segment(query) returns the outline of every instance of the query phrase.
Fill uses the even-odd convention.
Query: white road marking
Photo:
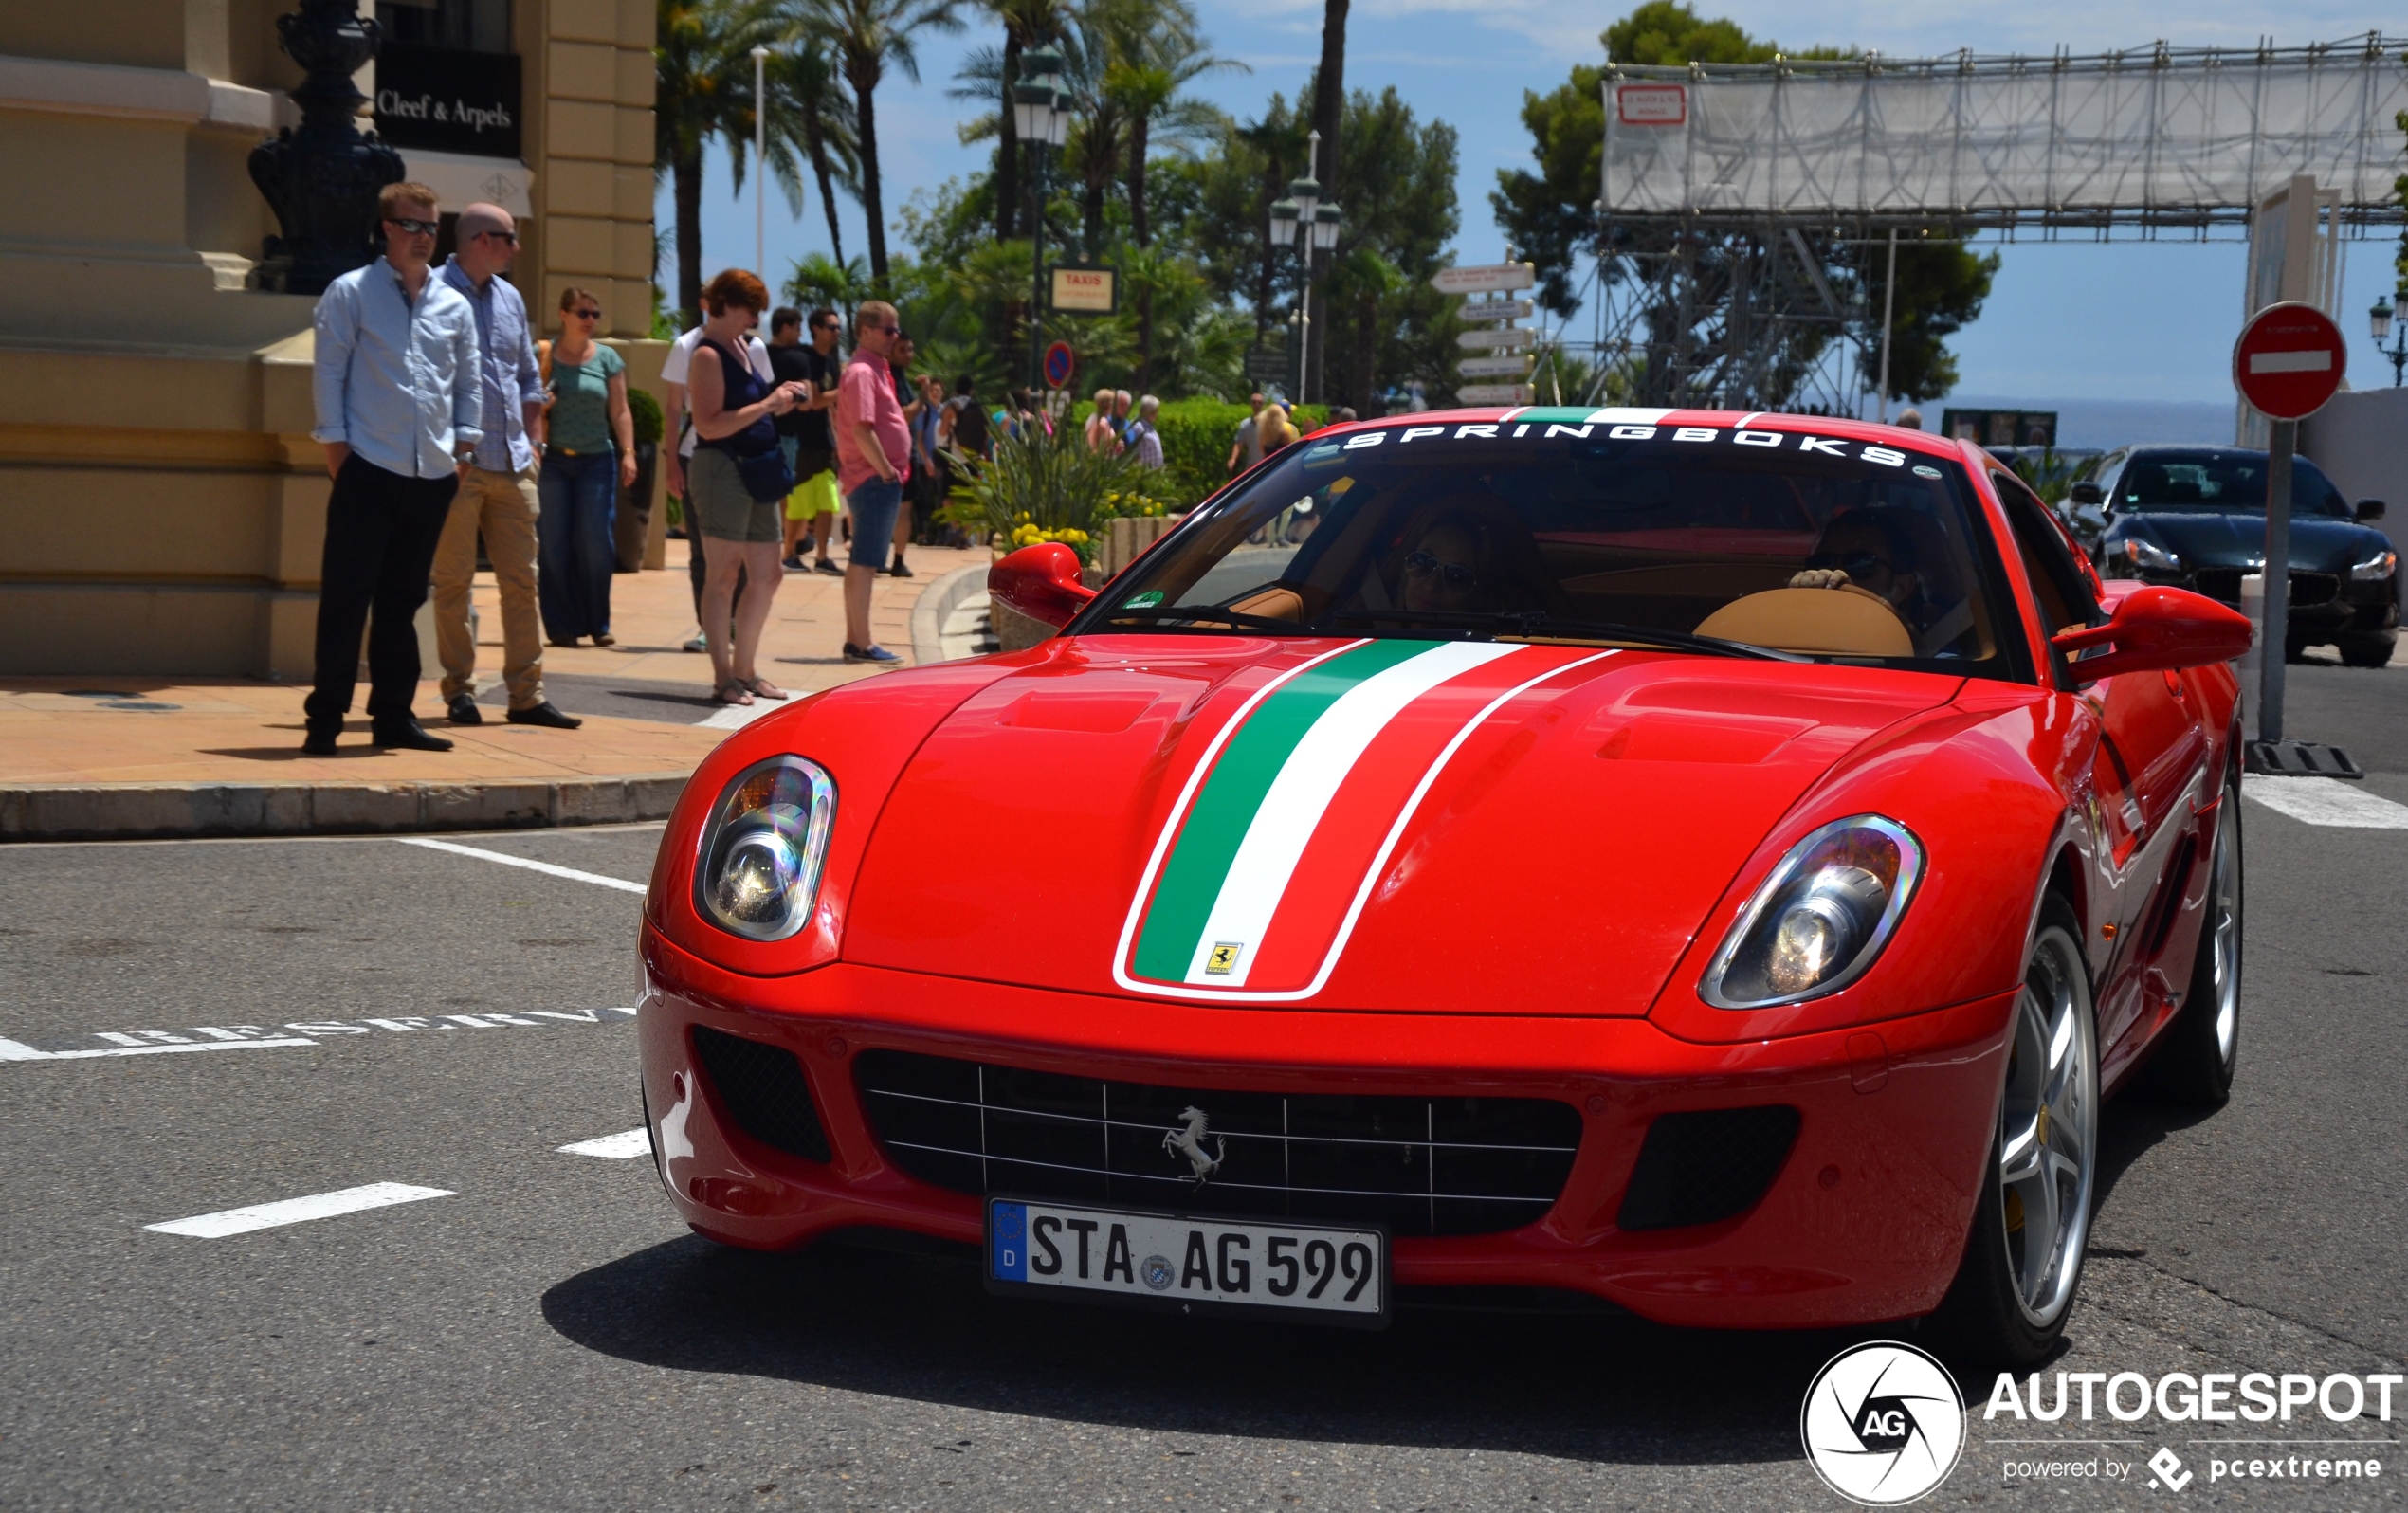
[[[787,702],[757,699],[752,705],[723,705],[695,723],[700,727],[728,730],[739,729],[787,705]]]
[[[146,1230],[202,1238],[216,1238],[441,1196],[455,1195],[451,1191],[387,1182],[210,1213],[178,1220],[144,1226]]]
[[[64,1050],[43,1050],[9,1039],[0,1038],[0,1061],[31,1061],[60,1059],[86,1059],[204,1051],[317,1046],[318,1041],[300,1037],[282,1037],[251,1040],[138,1045],[105,1048],[82,1048]]]
[[[476,858],[534,870],[544,874],[638,894],[647,893],[648,885],[566,867],[528,858],[421,837],[401,837],[401,843]]]
[[[556,1152],[613,1159],[627,1159],[649,1155],[649,1143],[647,1130],[640,1127],[634,1130],[556,1147]]]
[[[2295,777],[2250,775],[2242,778],[2244,796],[2296,820],[2319,827],[2379,829],[2408,829],[2408,806],[2369,793],[2348,781],[2318,777]]]

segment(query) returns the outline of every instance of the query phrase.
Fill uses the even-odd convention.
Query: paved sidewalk
[[[356,709],[336,757],[301,755],[303,685],[244,681],[102,675],[0,679],[0,840],[114,836],[367,831],[612,822],[664,817],[692,769],[731,729],[783,703],[723,709],[710,702],[708,658],[678,649],[695,631],[684,542],[671,540],[669,570],[613,576],[613,647],[544,647],[548,696],[586,723],[575,732],[504,723],[498,596],[491,574],[480,574],[473,595],[481,614],[478,684],[487,720],[470,728],[447,724],[433,679],[421,684],[416,708],[422,722],[458,743],[448,754],[385,751],[369,746],[367,719]],[[822,689],[885,670],[842,661],[841,579],[809,573],[786,574],[763,641],[761,674],[794,694]],[[913,579],[879,578],[871,613],[874,634],[909,663],[913,653],[912,610],[923,592],[959,569],[984,567],[987,553],[913,547]]]

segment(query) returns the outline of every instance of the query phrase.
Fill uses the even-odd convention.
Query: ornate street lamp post
[[[300,10],[278,18],[281,46],[305,71],[306,79],[291,95],[303,117],[298,132],[288,127],[256,146],[248,157],[249,173],[279,219],[281,235],[269,237],[255,280],[262,290],[311,296],[319,295],[336,277],[365,264],[379,253],[376,197],[382,187],[406,177],[402,158],[391,146],[358,130],[356,110],[365,100],[353,84],[353,75],[374,56],[383,37],[378,22],[358,14],[356,0],[302,0]]]
[[[1268,237],[1273,247],[1296,246],[1303,282],[1296,309],[1291,313],[1290,325],[1296,339],[1297,382],[1296,398],[1301,403],[1306,399],[1307,358],[1305,349],[1309,339],[1315,256],[1333,250],[1337,244],[1341,217],[1338,207],[1321,203],[1321,184],[1308,174],[1290,181],[1287,197],[1273,203],[1269,209]],[[1310,133],[1307,164],[1317,159],[1320,133]]]
[[[1032,244],[1032,288],[1028,319],[1031,395],[1040,395],[1046,389],[1042,368],[1042,313],[1045,307],[1044,235],[1049,151],[1064,144],[1071,114],[1060,88],[1061,53],[1051,48],[1034,48],[1022,55],[1023,77],[1012,91],[1017,137],[1029,146]]]
[[[2389,299],[2380,298],[2369,313],[2372,337],[2379,352],[2390,360],[2395,372],[2395,388],[2402,384],[2404,370],[2408,370],[2408,318],[2395,319],[2395,306]],[[2398,293],[2401,305],[2408,305],[2408,286],[2402,286]],[[2388,337],[2391,344],[2384,345]]]

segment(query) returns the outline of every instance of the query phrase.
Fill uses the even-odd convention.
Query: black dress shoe
[[[378,747],[434,752],[446,752],[454,748],[451,740],[432,735],[412,718],[406,722],[377,727],[372,733],[372,744]]]
[[[509,710],[506,717],[508,723],[533,725],[572,731],[581,726],[582,719],[565,714],[548,700],[527,708]]]
[[[450,722],[457,725],[476,725],[482,723],[482,714],[472,695],[466,692],[450,699],[447,704],[447,717]]]
[[[307,735],[301,748],[305,755],[316,756],[330,756],[337,754],[337,735],[333,732],[312,732]]]

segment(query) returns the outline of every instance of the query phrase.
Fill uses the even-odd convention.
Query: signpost
[[[1523,299],[1505,300],[1491,299],[1478,302],[1467,302],[1457,310],[1458,319],[1468,323],[1516,320],[1530,318],[1535,312],[1533,301]]]
[[[1462,385],[1456,392],[1458,400],[1465,405],[1483,406],[1492,405],[1516,406],[1531,404],[1534,396],[1532,388],[1525,384]]]
[[[2319,410],[2338,390],[2345,367],[2346,348],[2337,325],[2314,305],[2286,301],[2262,308],[2244,328],[2233,351],[2233,378],[2245,400],[2271,421],[2267,491],[2263,616],[2258,638],[2261,683],[2258,739],[2248,748],[2252,771],[2321,773],[2336,770],[2314,754],[2329,749],[2283,740],[2283,705],[2288,636],[2289,538],[2293,465],[2298,421]],[[2360,775],[2344,753],[2336,753],[2344,775]]]
[[[1533,367],[1533,357],[1528,352],[1506,355],[1469,358],[1459,361],[1458,369],[1466,377],[1504,377],[1520,378],[1527,375]]]
[[[1432,285],[1441,293],[1455,295],[1487,292],[1505,292],[1533,287],[1536,282],[1534,265],[1526,263],[1508,263],[1499,264],[1451,267],[1439,270],[1432,279]]]
[[[1049,307],[1057,313],[1110,315],[1117,310],[1117,270],[1109,266],[1087,264],[1055,264],[1050,267]]]
[[[1538,334],[1525,328],[1504,327],[1493,329],[1477,329],[1459,332],[1457,338],[1459,347],[1470,350],[1488,351],[1519,349],[1534,345]]]
[[[1042,373],[1048,388],[1058,390],[1067,388],[1075,373],[1075,355],[1067,341],[1056,340],[1045,350],[1042,360]]]

